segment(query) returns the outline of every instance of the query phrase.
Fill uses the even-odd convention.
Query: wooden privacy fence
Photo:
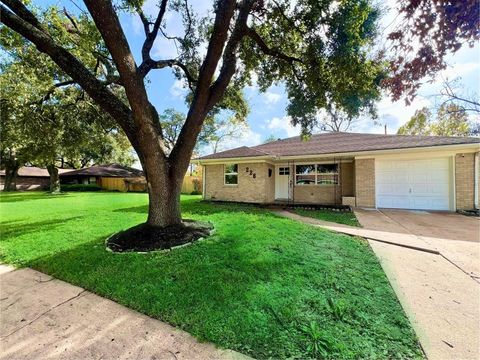
[[[127,190],[127,186],[124,178],[110,177],[101,177],[99,186],[100,186],[104,189],[111,191],[117,191],[126,192]]]
[[[130,191],[137,192],[147,191],[145,180],[142,178],[134,178],[130,179],[110,177],[101,177],[98,185],[107,190],[114,191],[126,192]],[[185,194],[190,194],[194,191],[201,195],[202,189],[202,176],[190,176],[186,175],[183,180],[181,192]]]
[[[184,177],[181,192],[185,194],[190,194],[194,191],[201,195],[203,186],[202,181],[202,177],[198,176],[188,176],[188,175]]]

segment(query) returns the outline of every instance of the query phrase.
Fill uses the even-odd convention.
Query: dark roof
[[[399,135],[388,135],[357,133],[335,132],[330,132],[312,135],[308,140],[304,141],[298,136],[271,142],[251,147],[242,147],[201,157],[198,160],[233,158],[264,156],[268,155],[273,156],[293,156],[331,154],[381,150],[415,148],[463,144],[480,144],[480,138],[476,137],[451,137],[429,136]]]
[[[48,173],[47,169],[36,167],[31,166],[28,166],[24,167],[20,167],[18,171],[18,175],[16,176],[23,177],[49,177],[49,173]],[[60,174],[66,172],[71,171],[71,169],[58,169],[59,173]],[[0,172],[0,176],[5,176],[5,170],[1,170]]]
[[[106,165],[97,165],[82,169],[70,171],[61,175],[62,177],[79,176],[87,176],[112,177],[131,178],[144,176],[143,171],[133,168],[116,164],[110,164]]]

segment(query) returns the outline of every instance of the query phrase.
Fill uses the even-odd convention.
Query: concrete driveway
[[[386,232],[392,235],[391,240],[400,242],[407,236],[417,242],[418,247],[439,253],[475,279],[480,283],[480,217],[470,217],[454,213],[444,212],[413,211],[397,210],[371,210],[357,209],[355,213],[359,221],[365,229]]]
[[[402,305],[413,324],[422,345],[429,359],[480,359],[480,219],[452,213],[429,212],[423,211],[375,210],[357,209],[355,212],[372,247],[379,259]]]

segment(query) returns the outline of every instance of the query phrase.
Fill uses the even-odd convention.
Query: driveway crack
[[[26,327],[32,324],[53,310],[81,296],[81,295],[87,291],[87,290],[84,289],[81,291],[76,295],[67,299],[64,301],[50,308],[29,322],[17,329],[6,335],[1,337],[2,339],[6,339],[8,337],[16,333]]]

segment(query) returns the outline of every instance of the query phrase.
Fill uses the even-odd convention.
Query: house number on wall
[[[251,175],[255,180],[256,176],[256,173],[252,172],[254,171],[248,167],[246,167],[246,172],[250,174],[248,175]]]

